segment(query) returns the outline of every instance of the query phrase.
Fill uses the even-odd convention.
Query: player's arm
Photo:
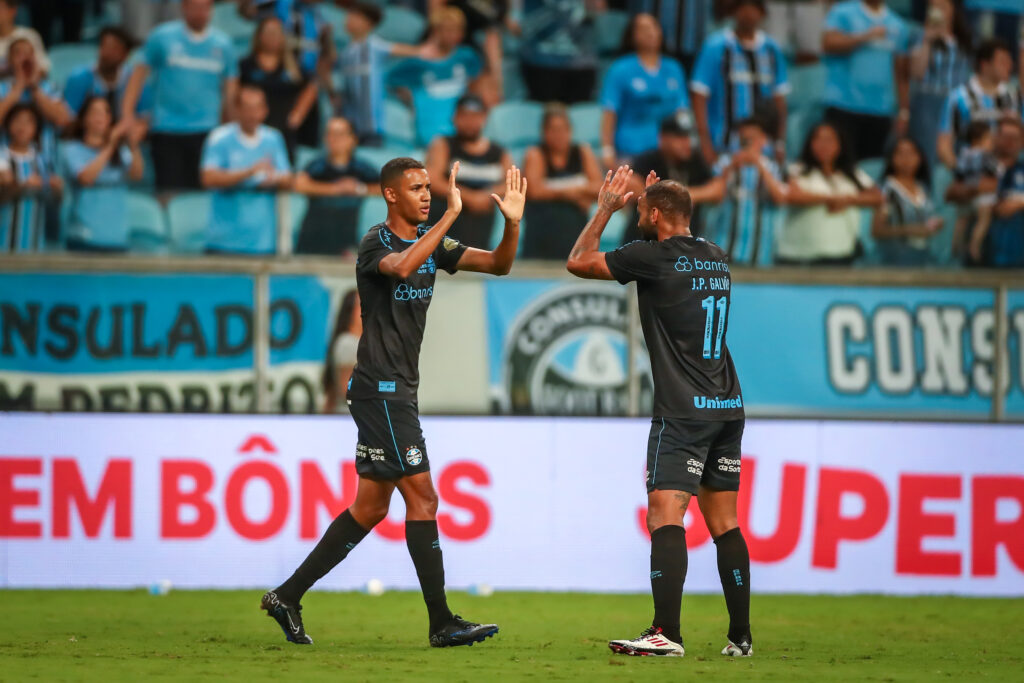
[[[527,180],[516,166],[512,165],[506,172],[505,197],[499,197],[496,193],[490,195],[506,219],[502,240],[493,251],[470,248],[466,249],[457,263],[457,269],[462,270],[487,273],[495,275],[504,275],[509,273],[518,247],[520,221],[524,210],[527,187]]]
[[[461,194],[455,182],[460,162],[456,162],[451,169],[447,202],[447,209],[441,219],[410,247],[401,252],[392,252],[380,260],[377,267],[380,274],[396,279],[404,280],[419,269],[435,251],[461,211],[462,207]]]
[[[601,236],[612,214],[623,207],[634,195],[633,191],[628,191],[633,171],[626,165],[622,165],[613,173],[608,171],[599,194],[597,211],[586,225],[571,252],[567,262],[567,271],[581,278],[611,280],[615,279],[608,267],[605,253],[599,250]]]

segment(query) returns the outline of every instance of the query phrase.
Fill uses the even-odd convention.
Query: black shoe
[[[482,642],[487,638],[494,636],[500,629],[496,624],[482,624],[472,623],[455,614],[447,623],[429,636],[430,646],[439,648],[466,645],[471,646],[475,643]]]
[[[268,616],[276,620],[284,633],[288,641],[297,644],[313,644],[313,639],[305,633],[301,615],[301,605],[282,602],[274,591],[267,591],[261,599],[260,609],[266,611]]]

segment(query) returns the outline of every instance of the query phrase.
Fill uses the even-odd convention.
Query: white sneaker
[[[753,655],[752,643],[748,639],[743,639],[738,644],[728,640],[728,645],[722,650],[721,654],[726,656],[735,657],[749,657]]]
[[[683,657],[685,652],[683,646],[670,640],[664,636],[661,628],[652,626],[647,629],[636,639],[613,640],[609,642],[609,647],[614,653],[636,656],[668,656]]]

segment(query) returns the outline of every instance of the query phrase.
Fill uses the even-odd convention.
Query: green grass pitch
[[[580,680],[649,681],[668,676],[681,679],[699,675],[713,681],[750,680],[1024,680],[1024,648],[1018,631],[1024,600],[969,599],[945,597],[899,598],[875,596],[755,596],[751,607],[756,657],[744,660],[721,657],[727,621],[721,596],[683,596],[683,631],[687,653],[685,659],[612,656],[605,644],[608,638],[633,637],[649,622],[651,609],[649,596],[523,593],[501,593],[485,598],[452,593],[450,605],[468,619],[500,623],[499,636],[472,647],[438,650],[427,647],[425,609],[416,593],[388,593],[378,598],[356,593],[311,592],[304,602],[304,619],[316,645],[303,647],[287,644],[277,625],[258,610],[259,591],[174,591],[163,597],[140,591],[1,591],[4,620],[0,633],[0,681],[197,679],[327,681],[414,681]]]

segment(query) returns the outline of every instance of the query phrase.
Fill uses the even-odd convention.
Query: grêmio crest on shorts
[[[363,330],[357,353],[357,361],[346,397],[351,400],[378,398],[415,401],[419,382],[418,362],[428,307],[433,297],[436,273],[439,268],[453,274],[466,247],[453,238],[446,237],[422,266],[406,280],[397,280],[380,273],[378,267],[381,260],[390,253],[403,251],[416,242],[404,240],[391,231],[384,222],[370,229],[361,242],[357,254],[356,277],[362,312]],[[417,239],[426,233],[427,227],[419,226]]]
[[[606,262],[611,273],[621,284],[636,280],[641,324],[649,353],[654,384],[654,416],[717,421],[734,420],[744,416],[741,388],[727,345],[728,317],[731,301],[731,276],[727,256],[717,245],[691,236],[675,236],[665,240],[632,242],[606,254]]]

